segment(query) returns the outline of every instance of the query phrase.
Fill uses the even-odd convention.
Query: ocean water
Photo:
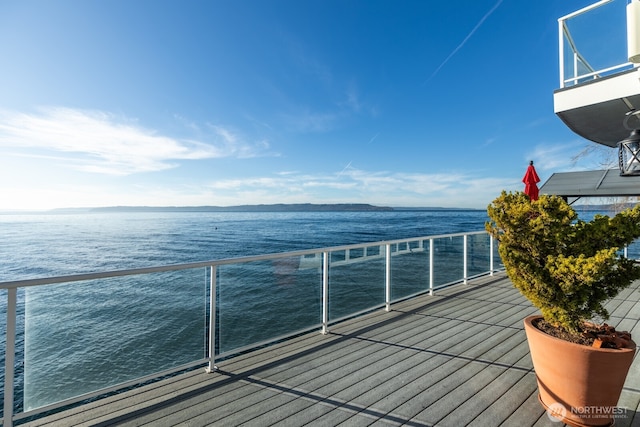
[[[0,215],[0,234],[3,243],[0,247],[0,282],[24,279],[209,260],[394,239],[440,234],[483,230],[486,219],[486,211],[456,210],[435,210],[430,211],[356,212],[305,212],[283,213],[264,212],[204,213],[179,212],[159,213],[107,213],[28,215]]]
[[[420,211],[362,212],[181,212],[0,215],[0,282],[16,280],[202,261],[387,240],[484,230],[486,211],[460,210],[425,210]],[[99,388],[113,378],[126,379],[127,371],[155,372],[205,357],[208,270],[200,268],[181,272],[168,272],[145,276],[91,281],[32,288],[20,291],[16,364],[16,410],[26,410]],[[259,339],[267,322],[274,335],[296,323],[300,329],[318,323],[315,313],[320,300],[320,273],[314,268],[292,270],[292,265],[301,260],[286,258],[277,262],[260,262],[239,266],[220,267],[218,304],[221,314],[217,324],[228,333],[219,336],[215,346],[223,351],[238,345],[242,339]],[[350,307],[362,304],[384,291],[367,283],[352,283],[352,275],[333,289],[335,300],[348,298]],[[384,264],[363,264],[358,275],[364,282],[372,275],[384,276]],[[255,286],[235,282],[237,269],[256,275]],[[0,327],[5,331],[6,305],[4,301],[0,306]],[[4,358],[3,354],[0,360],[0,388],[4,383]],[[275,310],[282,314],[276,321],[264,317]],[[265,270],[273,277],[267,285],[262,278]],[[341,308],[334,305],[332,314],[339,317]],[[245,309],[233,310],[237,307],[252,307],[250,316]],[[0,348],[5,348],[4,332],[0,338]],[[340,274],[337,270],[333,274],[337,284]],[[161,352],[153,344],[162,341]],[[445,244],[440,252],[453,250]],[[134,351],[138,361],[130,361]],[[0,297],[6,302],[6,290]]]
[[[485,211],[447,210],[426,211],[356,212],[227,212],[163,212],[0,215],[0,282],[15,280],[201,261],[430,235],[482,230],[487,217]],[[20,290],[16,366],[16,409],[23,410],[23,394],[33,401],[24,405],[26,410],[53,399],[46,394],[54,393],[60,398],[60,388],[75,394],[74,385],[104,384],[126,362],[118,359],[120,353],[125,358],[132,346],[143,355],[142,360],[151,365],[166,366],[164,359],[179,354],[187,361],[203,358],[207,281],[205,268],[183,273],[180,278],[164,273],[144,279],[79,282],[71,287],[63,284]],[[269,310],[277,301],[260,290],[227,286],[219,301],[220,306],[231,306],[240,302]],[[170,333],[180,338],[166,346],[162,354],[144,354],[148,343]],[[290,301],[318,300],[320,290],[279,286],[292,293]],[[305,309],[290,309],[284,322],[299,322],[301,327],[316,320],[304,319]],[[228,318],[220,319],[220,323],[234,324],[242,321],[243,315],[227,309]],[[252,322],[243,326],[242,334],[250,337],[264,326]],[[62,377],[65,381],[54,392],[44,389],[41,384],[58,381]],[[233,268],[219,271],[222,282],[233,276]],[[0,305],[0,324],[4,332],[6,302]],[[4,385],[4,354],[0,362],[0,386]],[[179,291],[168,286],[153,285],[154,283],[181,283]],[[232,345],[233,337],[222,337],[220,345]],[[281,273],[279,277],[285,285],[290,276]],[[84,360],[87,352],[94,356],[79,365],[77,360]],[[278,271],[287,271],[285,262],[278,266]],[[118,321],[118,333],[114,334],[114,318]],[[5,335],[1,334],[0,345],[4,349]],[[251,265],[253,269],[260,270],[261,265]],[[184,274],[194,277],[185,281]],[[6,290],[1,297],[6,301]]]

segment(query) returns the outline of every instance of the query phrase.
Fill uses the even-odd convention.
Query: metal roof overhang
[[[640,176],[620,176],[620,169],[602,170],[555,173],[544,183],[540,189],[540,194],[558,195],[565,198],[572,203],[582,197],[609,197],[632,196],[640,196]]]

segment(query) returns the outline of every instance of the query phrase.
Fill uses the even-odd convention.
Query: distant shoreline
[[[368,204],[316,204],[306,203],[304,204],[268,204],[246,205],[229,206],[225,207],[221,206],[168,206],[162,207],[140,206],[118,206],[112,207],[90,208],[89,212],[305,212],[334,211],[391,211],[394,209],[389,207],[376,206]]]
[[[47,210],[10,210],[0,211],[0,214],[71,214],[94,213],[126,213],[173,212],[387,212],[410,211],[479,211],[484,209],[446,207],[399,207],[379,206],[368,204],[354,203],[319,204],[307,203],[301,204],[267,204],[224,206],[119,206],[75,208],[59,208]]]
[[[229,206],[225,207],[221,206],[198,206],[194,207],[184,206],[170,206],[160,207],[138,206],[124,206],[93,208],[88,209],[91,212],[382,212],[415,211],[452,210],[458,211],[477,210],[483,209],[459,208],[427,207],[397,207],[379,206],[368,204],[352,203],[354,204],[319,204],[305,203],[303,204],[268,204],[246,205]]]

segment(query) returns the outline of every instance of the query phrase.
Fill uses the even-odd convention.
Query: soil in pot
[[[552,325],[541,318],[532,323],[535,327],[551,336],[573,343],[600,348],[629,348],[630,342],[632,341],[630,332],[624,331],[616,331],[614,327],[605,323],[601,325],[590,323],[586,323],[578,335],[570,333],[563,328]]]

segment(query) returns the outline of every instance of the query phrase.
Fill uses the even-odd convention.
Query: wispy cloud
[[[180,161],[234,156],[239,157],[250,157],[269,146],[265,141],[254,144],[246,144],[230,131],[218,126],[212,128],[211,143],[193,139],[180,139],[162,135],[153,130],[141,126],[135,121],[106,112],[81,110],[66,108],[45,108],[36,113],[23,113],[0,110],[0,149],[20,152],[24,156],[50,156],[69,167],[83,171],[113,175],[127,175],[135,173],[164,170],[176,167]]]
[[[312,201],[319,203],[343,203],[357,202],[401,206],[447,206],[483,208],[503,189],[515,188],[520,185],[517,179],[506,179],[494,177],[478,178],[469,173],[426,174],[420,173],[402,173],[382,171],[375,172],[358,169],[349,164],[337,173],[323,174],[286,173],[268,177],[222,180],[210,183],[206,187],[211,194],[215,194],[221,204],[237,204],[238,197],[257,203],[300,203]]]
[[[282,117],[284,123],[287,129],[297,132],[326,132],[334,128],[336,122],[339,118],[339,113],[331,112],[322,113],[309,111],[308,109],[304,109],[291,114],[283,114]]]
[[[533,160],[537,169],[542,171],[557,170],[574,170],[583,168],[580,164],[584,164],[586,169],[590,168],[586,164],[591,165],[593,160],[591,156],[587,156],[580,160],[579,164],[575,161],[573,159],[583,150],[587,143],[577,140],[567,143],[545,144],[538,144],[533,150],[527,154],[528,156],[527,160]]]
[[[169,204],[179,206],[217,205],[224,206],[247,204],[296,203],[368,203],[387,206],[427,206],[485,208],[503,189],[512,190],[520,189],[522,185],[518,177],[478,177],[474,171],[429,174],[363,170],[349,165],[343,169],[329,173],[308,174],[296,170],[251,177],[237,177],[212,181],[183,181],[175,183],[156,180],[148,182],[140,181],[124,188],[109,180],[97,182],[66,182],[39,187],[29,187],[19,181],[0,180],[0,209],[44,209],[60,207],[79,207],[125,205],[165,206]]]
[[[425,84],[431,80],[449,61],[467,42],[475,33],[481,26],[490,15],[499,7],[503,0],[498,0],[494,5],[480,20],[457,47],[448,55],[445,59],[434,71],[431,75],[425,82]]]
[[[348,110],[346,111],[351,112],[358,114],[365,114],[374,117],[378,116],[378,108],[375,106],[363,100],[357,85],[356,81],[351,81],[348,85],[345,96],[346,100],[339,104]]]
[[[277,157],[278,153],[269,153],[270,146],[269,142],[265,139],[253,142],[252,144],[247,144],[244,139],[231,129],[217,125],[209,125],[217,137],[213,138],[213,145],[218,148],[220,155],[215,157],[226,157],[249,158],[268,155]]]

